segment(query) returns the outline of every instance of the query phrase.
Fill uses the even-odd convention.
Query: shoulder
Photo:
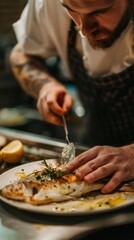
[[[29,4],[35,8],[35,9],[46,10],[49,12],[52,11],[63,11],[63,8],[60,2],[60,0],[29,0]]]
[[[60,18],[63,19],[63,18],[67,19],[71,19],[70,18],[66,11],[63,7],[60,2],[60,0],[29,0],[28,5],[29,12],[30,12],[40,18],[40,17],[45,19],[45,18],[49,19],[50,23],[54,18],[54,21],[56,21]]]

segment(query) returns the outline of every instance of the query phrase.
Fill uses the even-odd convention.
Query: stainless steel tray
[[[21,141],[22,141],[22,143],[33,146],[54,151],[56,153],[61,153],[62,148],[67,144],[64,142],[59,141],[58,139],[54,139],[47,137],[36,134],[25,132],[19,130],[6,128],[0,127],[0,134],[4,136],[10,141],[17,139]],[[75,144],[76,150],[76,155],[77,155],[88,149],[86,146],[76,145]]]

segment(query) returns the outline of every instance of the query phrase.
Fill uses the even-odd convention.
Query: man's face
[[[132,0],[61,0],[62,5],[66,8],[69,13],[71,17],[75,22],[78,29],[82,32],[84,36],[86,36],[89,42],[93,48],[106,48],[111,46],[115,40],[119,37],[121,33],[127,25],[132,13],[132,7],[130,1]]]

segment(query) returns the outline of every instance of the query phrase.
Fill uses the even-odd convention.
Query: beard
[[[129,3],[127,8],[124,14],[119,23],[115,29],[114,31],[110,31],[104,28],[100,28],[99,30],[94,33],[93,37],[96,38],[99,33],[99,32],[104,34],[109,35],[109,37],[105,39],[96,40],[92,40],[89,38],[87,38],[89,43],[90,44],[92,48],[97,49],[101,48],[103,49],[108,48],[119,38],[122,33],[126,28],[127,27],[129,22],[131,18],[134,20],[133,17],[134,17],[133,14],[134,9],[133,4]]]

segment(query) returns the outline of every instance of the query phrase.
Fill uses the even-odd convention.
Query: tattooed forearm
[[[29,73],[29,76],[25,77],[24,77],[23,81],[23,85],[25,88],[26,89],[27,89],[29,94],[36,98],[38,97],[39,92],[43,85],[51,81],[50,77],[46,75],[45,77],[40,71],[36,70],[31,73]]]
[[[11,66],[14,73],[16,77],[20,83],[22,87],[27,93],[35,98],[38,98],[39,92],[43,85],[53,80],[53,79],[45,70],[44,66],[39,58],[37,57],[26,55],[21,51],[19,50],[21,49],[16,48],[13,53],[11,57]]]
[[[51,81],[50,77],[38,63],[33,61],[28,61],[22,64],[17,65],[13,65],[13,68],[16,69],[18,75],[23,75],[23,80],[22,78],[21,84],[24,90],[29,94],[34,97],[37,98],[40,90],[43,85]],[[24,74],[25,72],[25,76]]]
[[[30,71],[32,72],[35,68],[36,67],[37,69],[44,70],[43,65],[42,66],[41,62],[39,58],[31,57],[33,58],[26,61],[23,63],[16,63],[14,64],[13,62],[12,66],[14,69],[15,67],[18,72],[18,74],[22,74],[21,73],[24,68],[26,68],[26,70],[30,72]]]

